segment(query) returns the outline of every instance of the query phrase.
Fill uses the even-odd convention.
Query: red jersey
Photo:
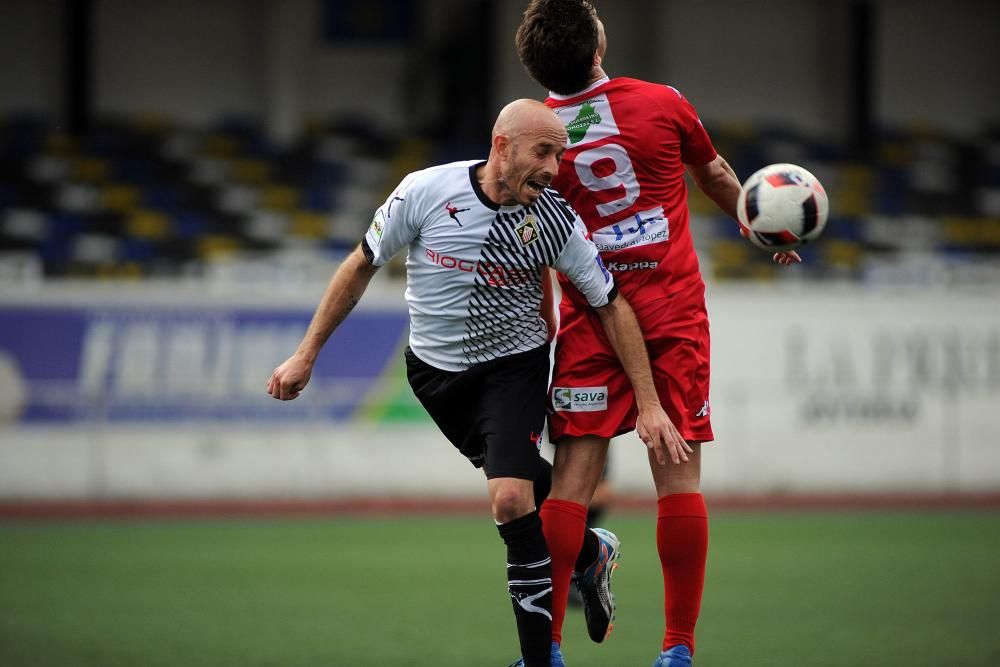
[[[545,102],[558,113],[568,132],[567,147],[554,186],[578,212],[622,292],[634,305],[672,294],[702,279],[689,228],[685,164],[702,165],[714,160],[717,154],[692,105],[673,87],[627,78],[600,81],[572,97],[550,96]],[[583,307],[587,302],[563,277],[559,277],[565,296]]]

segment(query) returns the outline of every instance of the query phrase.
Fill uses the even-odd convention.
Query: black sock
[[[584,530],[584,539],[576,562],[574,568],[575,572],[583,572],[595,562],[599,555],[599,540],[596,534],[588,527]]]
[[[589,505],[586,524],[589,528],[599,527],[600,522],[608,508],[603,504],[599,503]]]
[[[538,510],[497,527],[507,547],[507,579],[519,636],[522,655],[526,667],[547,667],[550,663],[551,621],[551,561],[542,530]]]
[[[538,474],[535,479],[533,488],[536,508],[540,509],[543,503],[550,493],[552,482],[552,465],[546,459],[539,457],[539,463]]]

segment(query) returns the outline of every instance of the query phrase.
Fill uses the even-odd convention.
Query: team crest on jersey
[[[524,247],[538,240],[539,236],[537,225],[537,221],[534,215],[528,214],[520,226],[515,227],[515,232]]]

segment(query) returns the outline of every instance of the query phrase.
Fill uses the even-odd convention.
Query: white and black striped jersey
[[[583,222],[555,190],[546,189],[532,207],[500,206],[487,198],[476,179],[476,169],[483,161],[466,161],[442,165],[409,174],[378,209],[361,245],[373,266],[380,266],[408,245],[406,298],[410,317],[410,347],[418,358],[439,369],[457,372],[481,362],[537,348],[547,341],[546,324],[540,316],[542,266],[551,266],[568,277],[595,308],[605,305],[616,295],[613,279],[604,267],[596,247],[585,237]]]

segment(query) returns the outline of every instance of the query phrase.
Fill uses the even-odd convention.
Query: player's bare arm
[[[737,219],[737,201],[741,187],[739,179],[729,164],[721,155],[717,155],[715,159],[703,165],[686,165],[686,169],[693,179],[696,185],[725,213],[735,220]]]
[[[691,175],[696,184],[717,206],[734,220],[738,220],[736,206],[741,187],[740,181],[734,171],[728,163],[721,155],[717,155],[715,159],[704,165],[686,165],[687,170]],[[774,253],[772,260],[783,265],[801,262],[801,257],[794,251]],[[745,231],[741,227],[741,233],[745,235]]]
[[[636,430],[644,444],[653,451],[659,463],[665,465],[667,453],[675,465],[688,460],[687,453],[693,451],[679,433],[661,406],[653,380],[647,351],[638,322],[632,309],[624,298],[618,297],[596,311],[612,346],[619,358],[636,396],[638,415]]]
[[[291,400],[297,397],[309,381],[313,367],[320,351],[330,336],[358,304],[370,281],[379,268],[370,264],[359,247],[352,252],[338,268],[327,287],[303,339],[294,354],[275,369],[267,383],[267,392],[273,397],[280,400]]]

